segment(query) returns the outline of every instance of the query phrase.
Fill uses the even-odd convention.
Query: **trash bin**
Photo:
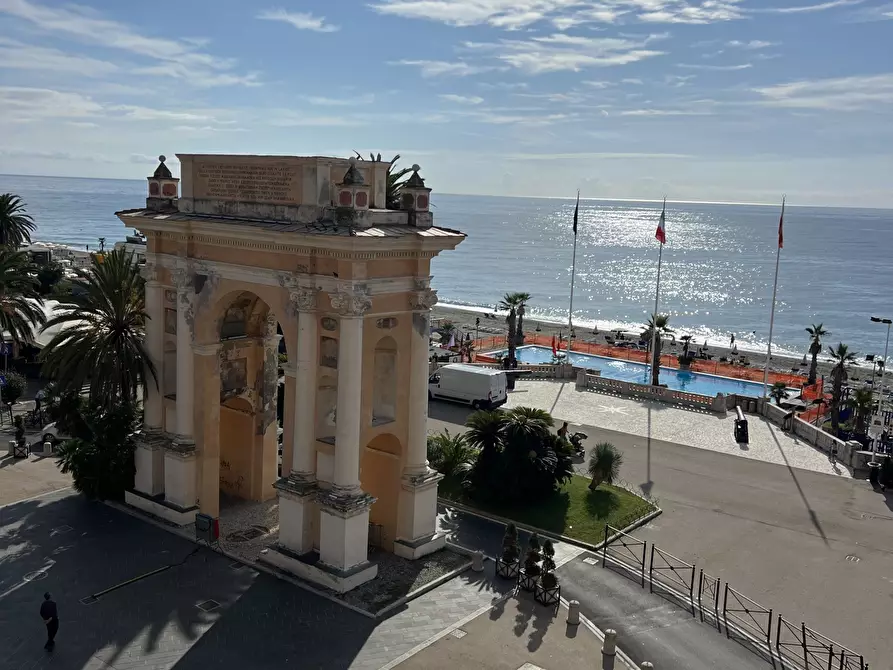
[[[746,444],[749,442],[748,423],[740,406],[736,406],[736,416],[734,430],[734,436],[737,443],[742,444]]]
[[[868,463],[869,471],[869,482],[873,487],[877,487],[879,484],[879,476],[881,467],[880,463],[872,461]]]

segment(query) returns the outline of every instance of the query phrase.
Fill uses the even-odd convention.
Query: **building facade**
[[[441,251],[455,248],[464,238],[463,233],[433,226],[428,190],[416,167],[400,194],[399,209],[388,209],[388,162],[318,157],[179,155],[182,176],[175,178],[162,160],[148,183],[146,207],[116,213],[123,223],[146,235],[146,344],[158,376],[145,397],[144,430],[137,450],[135,489],[127,494],[128,503],[178,524],[191,524],[197,511],[218,517],[220,493],[256,501],[279,497],[280,535],[264,558],[282,569],[343,592],[375,576],[377,567],[367,559],[371,531],[382,548],[412,559],[434,551],[445,543],[435,532],[437,476],[426,462],[429,313],[437,298],[431,287],[430,262]],[[285,375],[282,472],[277,474],[277,396],[281,369]]]

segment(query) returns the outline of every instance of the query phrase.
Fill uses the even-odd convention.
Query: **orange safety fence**
[[[721,362],[717,360],[694,359],[689,366],[691,371],[757,382],[763,382],[763,370],[732,362]],[[601,343],[574,341],[570,351],[641,363],[650,363],[650,354],[644,350],[628,347],[619,347]],[[506,348],[506,337],[502,335],[475,339],[475,352],[486,352]],[[770,371],[768,383],[782,382],[790,388],[802,388],[806,380],[804,376]],[[552,336],[528,334],[525,337],[525,344],[532,344],[552,348]],[[661,365],[665,367],[680,368],[676,354],[661,354]],[[496,357],[483,354],[476,354],[475,359],[481,362],[496,362]],[[565,339],[559,345],[560,351],[565,351],[567,346]],[[821,395],[821,386],[814,394]]]

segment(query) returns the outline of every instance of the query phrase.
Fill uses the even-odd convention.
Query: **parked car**
[[[54,448],[59,444],[71,438],[58,430],[55,422],[53,422],[43,427],[43,428],[40,434],[34,437],[31,443],[32,446],[39,446],[46,442],[50,442]]]

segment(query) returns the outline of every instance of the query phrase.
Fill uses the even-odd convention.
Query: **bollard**
[[[604,644],[602,650],[602,670],[613,670],[615,666],[616,648],[616,642],[617,634],[615,630],[611,629],[607,629],[604,633]]]
[[[42,446],[43,450],[42,455],[46,457],[52,455],[53,451],[53,446],[52,442],[48,441],[44,441]]]
[[[484,557],[483,552],[479,551],[475,551],[473,555],[472,570],[476,572],[482,572],[484,569]]]
[[[9,440],[8,445],[8,455],[12,455],[17,444],[15,440]]]
[[[577,626],[580,622],[580,603],[576,600],[571,600],[568,605],[567,624]]]
[[[647,662],[643,662],[641,666],[642,670],[653,670],[654,667],[652,663],[645,661]]]

